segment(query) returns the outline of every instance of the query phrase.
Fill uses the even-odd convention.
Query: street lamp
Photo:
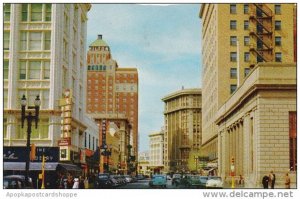
[[[28,106],[28,109],[35,109],[35,115],[32,115],[31,111],[30,113],[29,111],[27,116],[25,112],[27,101],[25,95],[23,95],[23,97],[21,99],[21,126],[23,129],[24,125],[25,119],[27,119],[27,137],[26,152],[27,156],[26,161],[26,165],[25,169],[26,171],[25,176],[25,180],[28,185],[29,183],[29,174],[30,148],[30,140],[31,132],[32,120],[36,121],[35,122],[35,127],[36,129],[38,125],[39,115],[40,104],[41,102],[38,94],[34,102],[34,106]]]

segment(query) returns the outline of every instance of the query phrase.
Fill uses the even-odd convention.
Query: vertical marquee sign
[[[107,122],[104,118],[102,121],[102,143],[101,148],[104,149],[106,148],[106,136]]]

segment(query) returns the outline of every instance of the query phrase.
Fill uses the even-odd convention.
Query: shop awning
[[[9,170],[24,171],[25,169],[26,163],[24,162],[4,162],[4,170]],[[38,162],[31,162],[29,165],[29,170],[37,171],[38,170],[42,170],[42,163]],[[45,170],[56,170],[58,163],[45,163]]]
[[[59,163],[58,167],[59,167],[66,170],[67,171],[77,171],[81,172],[82,170],[82,169],[75,165],[69,164]]]

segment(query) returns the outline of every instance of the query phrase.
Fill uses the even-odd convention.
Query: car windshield
[[[166,177],[164,176],[154,176],[154,178],[159,179],[164,179]]]
[[[206,182],[208,179],[208,177],[201,177],[199,178],[201,183],[206,183]]]
[[[209,179],[218,180],[218,181],[222,181],[221,177],[215,176],[210,176]]]
[[[107,179],[109,177],[106,175],[99,175],[99,179]]]

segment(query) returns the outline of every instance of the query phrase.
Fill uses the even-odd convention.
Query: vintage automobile
[[[172,181],[172,185],[178,186],[180,184],[181,178],[181,174],[173,174]]]
[[[151,188],[156,187],[166,188],[167,186],[167,180],[166,175],[153,175],[151,181],[150,179],[149,185]]]
[[[189,188],[200,188],[201,184],[200,177],[199,175],[189,175],[188,177],[187,175],[185,186]]]
[[[206,188],[215,188],[219,189],[223,188],[223,182],[221,177],[217,176],[209,176],[207,181],[206,184]]]
[[[6,189],[32,189],[33,187],[32,183],[32,179],[30,178],[29,177],[28,182],[29,180],[28,185],[25,181],[25,176],[21,175],[7,175],[9,176],[4,176],[3,181],[3,188]]]

